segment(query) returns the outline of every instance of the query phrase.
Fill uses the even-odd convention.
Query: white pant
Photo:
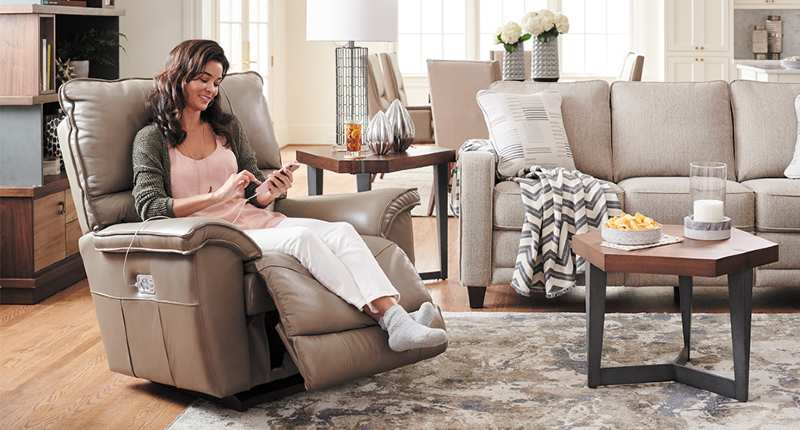
[[[273,228],[245,230],[246,234],[252,238],[264,251],[277,251],[293,256],[325,287],[361,311],[367,305],[372,312],[376,312],[371,302],[382,297],[394,297],[399,299],[399,294],[378,264],[368,247],[352,225],[345,222],[329,222],[315,219],[299,218],[286,218]]]

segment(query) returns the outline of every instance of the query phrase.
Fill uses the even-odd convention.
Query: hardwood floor
[[[108,370],[87,282],[84,280],[37,305],[28,306],[0,305],[0,428],[127,428],[160,429],[170,424],[194,398],[189,394],[111,372]],[[584,312],[583,292],[580,288],[560,298],[547,300],[542,297],[524,298],[514,293],[507,284],[488,288],[484,311]],[[677,312],[670,288],[612,288],[608,291],[608,312]],[[446,311],[469,311],[466,291],[458,285],[458,247],[457,220],[449,219],[449,280],[426,284],[435,300]],[[754,296],[754,312],[800,312],[800,289],[756,289]],[[419,270],[434,270],[427,263],[437,261],[434,218],[414,218],[414,227]],[[727,312],[727,293],[725,289],[697,287],[695,291],[695,308],[697,312]],[[326,193],[349,192],[355,190],[355,177],[326,173]],[[306,195],[306,169],[301,169],[296,172],[295,185],[289,196]],[[295,159],[293,148],[283,150],[284,162]]]

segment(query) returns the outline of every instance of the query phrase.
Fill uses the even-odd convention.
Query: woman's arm
[[[156,126],[148,126],[138,132],[134,141],[132,155],[134,176],[132,193],[136,211],[142,220],[146,220],[158,216],[174,217],[173,206],[173,199],[165,192],[164,177],[164,168],[161,158],[161,147],[163,140]]]
[[[243,127],[238,119],[234,118],[232,125],[233,136],[235,141],[231,143],[235,148],[239,170],[245,170],[253,174],[259,183],[263,183],[266,179],[261,171],[258,167],[255,154],[250,145]],[[259,207],[265,207],[271,203],[277,197],[265,192],[248,201]],[[245,188],[245,197],[249,198],[256,194],[257,183],[253,183]]]

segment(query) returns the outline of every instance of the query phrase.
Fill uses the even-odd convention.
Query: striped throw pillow
[[[498,172],[505,177],[516,177],[520,170],[537,165],[547,169],[559,167],[575,170],[575,166],[572,153],[568,143],[561,112],[561,95],[553,91],[545,91],[533,94],[517,94],[496,92],[492,90],[482,90],[477,93],[477,101],[483,113],[492,143],[498,155]]]

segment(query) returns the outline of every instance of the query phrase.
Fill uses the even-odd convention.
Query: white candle
[[[699,222],[722,222],[724,219],[724,205],[723,201],[717,200],[696,200],[693,204],[693,220]]]

